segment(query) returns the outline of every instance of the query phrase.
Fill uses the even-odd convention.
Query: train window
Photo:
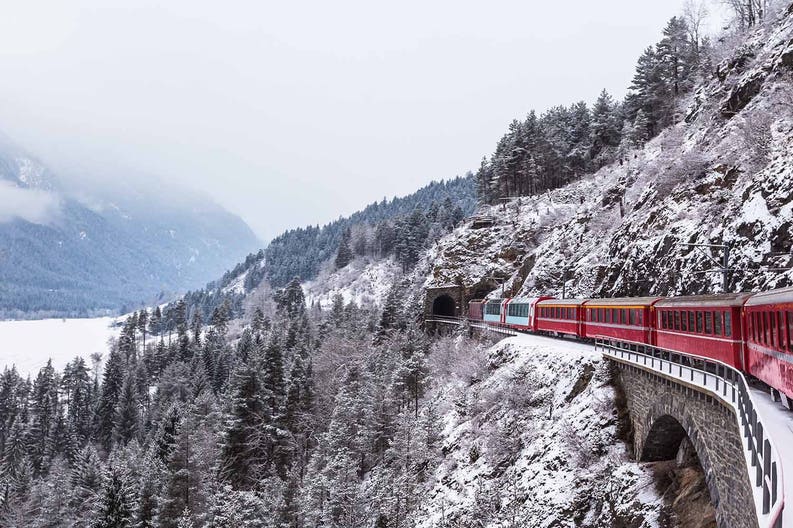
[[[788,343],[788,351],[793,352],[793,312],[789,311],[786,314],[787,321]]]
[[[696,317],[695,312],[691,311],[688,311],[688,323],[689,331],[691,332],[695,332],[696,326]]]
[[[777,314],[777,323],[778,343],[778,347],[780,350],[784,350],[786,345],[785,340],[785,327],[784,314],[780,310]]]
[[[485,310],[486,314],[491,315],[499,315],[501,310],[501,304],[496,302],[491,302],[486,305]]]
[[[769,337],[770,335],[770,329],[769,312],[762,312],[762,319],[763,335],[762,340],[765,345],[769,345],[770,341]]]
[[[660,311],[661,323],[661,328],[666,329],[667,327],[667,322],[668,318],[667,313],[666,311],[662,311],[661,313]]]
[[[644,312],[640,310],[637,310],[637,320],[639,325],[643,325],[643,314]]]
[[[731,312],[727,311],[724,315],[724,335],[728,337],[732,337],[732,329]]]
[[[637,323],[637,311],[635,310],[630,310],[630,324],[632,325],[636,325]]]
[[[628,310],[626,309],[622,309],[621,312],[621,323],[624,324],[628,324]]]
[[[722,312],[714,312],[714,334],[719,336],[722,335]]]
[[[568,318],[571,320],[576,319],[575,314],[575,309],[571,307],[572,308],[568,308]]]
[[[687,311],[683,311],[682,313],[681,311],[681,330],[684,331],[688,331],[688,320]]]
[[[753,339],[755,342],[759,342],[759,327],[760,329],[759,320],[759,314],[756,312],[752,312],[752,329]]]
[[[696,314],[696,332],[698,333],[702,333],[703,331],[703,312],[697,311]]]
[[[712,312],[706,312],[704,313],[705,325],[705,333],[708,334],[712,334],[713,328],[713,316]]]
[[[675,310],[674,315],[674,330],[680,330],[680,322],[681,324],[680,317],[680,312]]]

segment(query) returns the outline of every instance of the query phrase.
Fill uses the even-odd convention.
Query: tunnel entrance
[[[457,315],[456,304],[452,297],[444,294],[438,297],[433,301],[432,310],[432,314],[442,316],[453,317]]]

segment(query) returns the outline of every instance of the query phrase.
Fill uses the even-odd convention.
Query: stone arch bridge
[[[742,377],[736,378],[727,369],[711,368],[704,362],[691,361],[684,356],[678,355],[679,364],[675,364],[673,354],[667,353],[667,360],[636,353],[617,353],[608,346],[603,346],[604,356],[615,365],[618,385],[624,393],[631,424],[635,458],[641,462],[676,460],[680,465],[696,459],[702,467],[719,528],[781,528],[783,497],[777,494],[782,488],[778,475],[779,456],[763,433],[763,428],[753,407]]]

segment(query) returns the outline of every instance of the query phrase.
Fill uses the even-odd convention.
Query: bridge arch
[[[432,315],[452,317],[457,316],[457,308],[455,300],[449,294],[442,294],[434,299],[432,305]]]
[[[677,460],[679,466],[696,461],[702,469],[711,503],[718,513],[721,509],[721,497],[730,497],[729,489],[722,490],[710,458],[710,452],[695,418],[689,414],[683,401],[671,393],[664,393],[648,410],[641,425],[635,422],[641,428],[641,436],[635,437],[636,458],[642,462],[653,462]],[[723,520],[718,526],[724,526]]]
[[[683,466],[695,456],[701,468],[711,504],[714,508],[717,528],[727,528],[757,526],[759,504],[755,500],[753,481],[756,472],[747,465],[745,453],[746,446],[735,408],[728,400],[711,391],[687,382],[683,377],[677,378],[653,367],[615,357],[611,357],[615,368],[615,384],[624,396],[630,425],[629,437],[632,441],[636,460],[648,461],[663,459],[672,460]],[[670,458],[676,449],[677,453],[674,459]]]

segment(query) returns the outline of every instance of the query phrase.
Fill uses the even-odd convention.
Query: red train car
[[[583,307],[586,300],[580,299],[551,299],[538,302],[535,309],[536,317],[536,325],[537,331],[569,335],[573,335],[579,337],[583,337]]]
[[[664,299],[655,304],[655,322],[656,334],[655,345],[660,348],[718,360],[744,371],[742,313],[743,305],[752,294],[743,293],[679,297]]]
[[[650,344],[654,344],[654,305],[664,298],[658,297],[637,297],[629,298],[589,299],[586,303],[584,309],[584,336],[590,338],[611,338],[628,341]]]
[[[744,309],[744,321],[747,328],[745,339],[746,347],[745,351],[746,359],[745,371],[785,394],[789,400],[793,398],[793,287],[753,295],[746,303]],[[791,401],[786,402],[790,407]]]
[[[468,319],[482,321],[483,319],[485,301],[480,299],[469,301]]]

